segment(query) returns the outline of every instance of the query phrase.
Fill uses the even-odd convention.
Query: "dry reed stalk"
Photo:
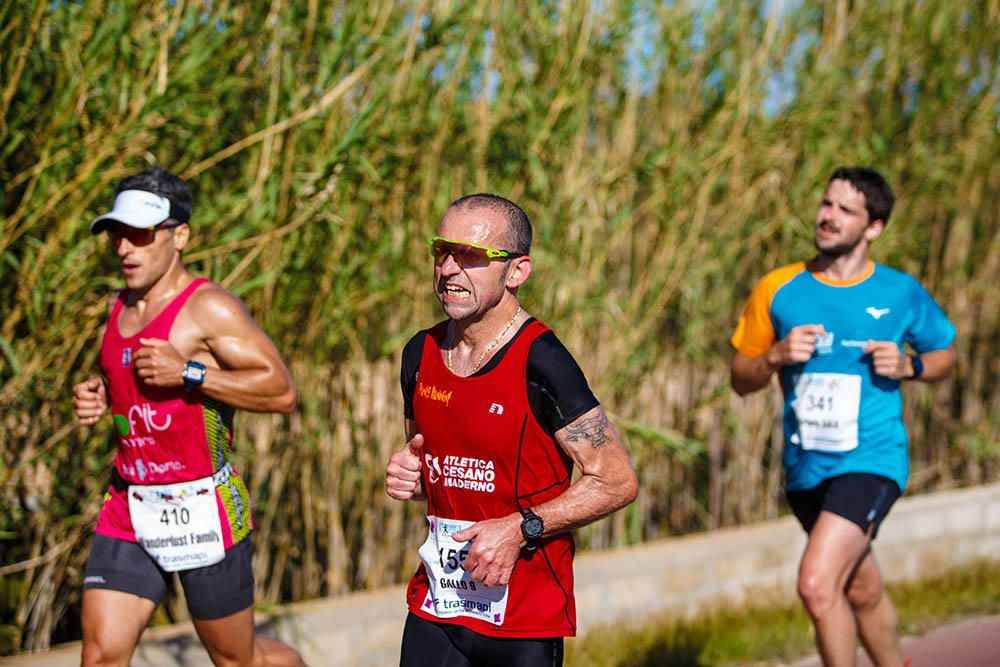
[[[106,205],[112,182],[154,160],[190,176],[197,194],[196,241],[185,261],[241,296],[290,361],[303,403],[294,418],[242,416],[237,420],[238,467],[247,474],[258,512],[255,571],[262,603],[398,582],[412,572],[425,524],[418,506],[390,502],[381,488],[385,460],[402,442],[397,353],[411,334],[442,317],[431,295],[426,240],[450,199],[471,190],[494,190],[521,203],[536,225],[535,278],[521,293],[526,308],[550,324],[579,359],[639,466],[642,491],[634,507],[580,533],[580,544],[596,548],[774,516],[782,511],[779,400],[775,392],[738,400],[727,389],[728,336],[750,287],[766,270],[812,253],[810,223],[823,179],[840,162],[866,162],[884,168],[901,195],[895,217],[875,249],[878,259],[920,276],[959,324],[959,379],[931,389],[906,388],[915,492],[991,479],[1000,471],[999,292],[992,284],[1000,266],[1000,169],[996,163],[1000,49],[994,35],[1000,3],[901,0],[891,5],[827,2],[823,9],[726,2],[709,12],[688,3],[614,2],[524,3],[511,13],[503,3],[174,3],[169,10],[140,3],[41,3],[19,0],[0,8],[0,77],[14,93],[0,124],[0,402],[0,541],[3,590],[18,590],[14,603],[0,602],[0,624],[13,628],[22,649],[73,636],[64,620],[79,600],[79,574],[111,457],[111,431],[74,428],[66,391],[94,370],[107,293],[119,283],[105,248],[86,233],[84,222]],[[183,600],[174,596],[157,620],[185,617]],[[64,552],[53,553],[48,533],[77,535]],[[37,491],[44,476],[58,481],[47,496]]]

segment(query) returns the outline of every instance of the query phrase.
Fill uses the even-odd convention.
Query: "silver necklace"
[[[482,353],[477,360],[470,374],[474,374],[478,369],[488,354],[495,348],[508,332],[515,322],[522,310],[519,305],[512,318],[494,340]],[[447,351],[446,360],[448,369],[452,371],[452,352],[454,344]]]

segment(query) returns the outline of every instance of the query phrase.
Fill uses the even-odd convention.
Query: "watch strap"
[[[205,365],[193,360],[188,360],[185,364],[182,374],[182,378],[185,390],[190,391],[203,384],[206,371]]]
[[[544,523],[542,519],[529,508],[520,508],[519,511],[522,517],[521,532],[527,543],[525,548],[529,551],[533,551],[539,547],[542,532],[544,532]],[[538,535],[531,535],[526,527],[529,522],[536,523],[541,527],[541,531]]]

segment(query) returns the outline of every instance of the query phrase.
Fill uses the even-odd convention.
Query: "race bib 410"
[[[213,478],[209,477],[200,480],[164,485],[130,485],[128,490],[129,512],[138,544],[166,571],[188,570],[215,564],[223,560],[225,556],[223,537]]]

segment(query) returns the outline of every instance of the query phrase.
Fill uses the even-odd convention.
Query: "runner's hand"
[[[413,436],[404,449],[393,454],[390,458],[386,470],[386,493],[391,497],[397,500],[409,500],[420,494],[421,478],[421,453],[424,442],[423,436],[418,433]]]
[[[912,377],[913,373],[912,361],[906,355],[901,353],[899,347],[895,342],[887,341],[873,341],[869,340],[864,350],[864,354],[871,354],[873,369],[877,375],[894,380],[898,380]]]
[[[145,384],[156,387],[179,387],[184,385],[182,375],[186,361],[174,347],[166,340],[155,338],[140,338],[140,343],[143,347],[134,353],[133,358],[134,367],[138,376]]]
[[[481,521],[453,534],[453,540],[460,542],[472,541],[469,553],[464,562],[463,567],[470,575],[473,581],[482,583],[489,586],[508,584],[515,565],[523,547],[526,543],[521,532],[522,517],[518,514],[512,514],[505,517]]]
[[[92,377],[78,384],[73,387],[73,405],[80,425],[88,426],[96,423],[108,408],[105,384],[102,379],[97,377]]]
[[[776,369],[781,366],[807,362],[811,357],[815,349],[817,337],[828,335],[822,324],[809,324],[793,327],[785,338],[771,347],[765,355],[765,359],[772,368]]]

